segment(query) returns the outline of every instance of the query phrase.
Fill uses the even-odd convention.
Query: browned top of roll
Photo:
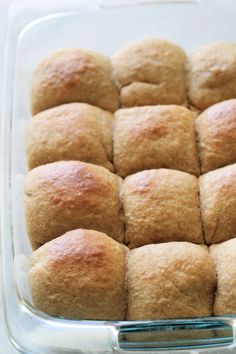
[[[173,241],[187,241],[197,243],[204,243],[202,233],[198,192],[198,181],[196,177],[187,173],[173,170],[163,169],[151,170],[143,171],[127,177],[124,182],[121,189],[121,194],[123,205],[126,228],[125,233],[125,239],[130,248],[138,247],[146,244]]]
[[[201,207],[202,218],[205,237],[207,244],[211,244],[225,241],[236,236],[236,219],[235,215],[236,205],[236,163],[207,173],[201,176],[199,180],[200,187]]]
[[[185,68],[186,56],[183,50],[179,47],[169,42],[158,39],[148,39],[140,42],[130,44],[120,50],[114,55],[113,60],[114,76],[117,83],[121,88],[121,104],[125,107],[129,107],[137,105],[160,104],[182,104],[185,100],[186,93],[185,86]]]
[[[200,114],[196,120],[196,126],[198,133],[200,157],[201,161],[201,169],[203,173],[213,170],[228,164],[236,162],[236,99],[231,99],[214,105],[210,107],[201,114]]]
[[[236,238],[232,239],[219,244],[213,245],[210,248],[210,253],[215,263],[216,268],[217,272],[217,289],[215,298],[214,309],[214,314],[217,315],[236,314]]]
[[[103,167],[76,161],[60,161],[38,167],[30,171],[26,178],[25,185],[25,209],[28,234],[31,240],[32,244],[37,243],[39,245],[61,235],[67,231],[78,228],[85,228],[92,229],[104,232],[115,239],[123,241],[123,223],[121,219],[120,212],[119,188],[122,180],[117,176],[113,174]]]
[[[120,85],[124,86],[134,81],[147,82],[155,84],[159,84],[160,80],[160,76],[155,75],[162,69],[164,74],[168,68],[170,71],[177,68],[181,68],[186,59],[186,55],[182,49],[176,45],[164,40],[158,39],[147,39],[142,41],[130,44],[119,50],[113,57],[113,61],[115,76]]]
[[[212,43],[198,49],[189,57],[188,70],[188,91],[190,103],[198,109],[203,110],[215,103],[236,97],[236,43]]]
[[[101,232],[80,229],[71,231],[60,237],[47,243],[32,254],[31,259],[31,266],[29,274],[29,280],[34,304],[40,310],[52,315],[72,318],[89,319],[107,319],[120,320],[124,319],[126,303],[125,272],[126,254],[128,250],[125,246],[120,244]]]
[[[160,105],[154,106],[137,107],[118,110],[115,115],[113,134],[114,148],[114,163],[117,173],[123,177],[142,170],[153,168],[159,168],[163,167],[180,170],[198,175],[199,171],[197,152],[195,138],[194,120],[195,114],[186,108],[175,105]]]
[[[67,48],[49,54],[37,67],[33,75],[31,91],[31,101],[32,113],[34,114],[52,107],[66,103],[75,102],[85,102],[99,107],[112,112],[118,109],[119,101],[118,92],[112,78],[112,67],[109,59],[101,54],[86,50],[77,48]]]
[[[212,313],[214,290],[216,283],[216,278],[214,266],[206,247],[185,242],[172,242],[153,245],[147,245],[130,251],[128,263],[128,291],[129,295],[127,320],[138,320],[193,317],[210,316]]]
[[[61,160],[78,160],[101,165],[113,171],[112,158],[112,127],[113,115],[109,112],[93,106],[83,103],[70,103],[46,110],[34,116],[30,121],[27,134],[27,156],[29,168],[31,169],[40,165]]]

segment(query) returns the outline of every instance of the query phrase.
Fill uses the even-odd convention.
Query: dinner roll
[[[170,318],[182,318],[208,316],[212,314],[213,299],[216,280],[214,265],[205,246],[192,244],[187,242],[171,242],[161,244],[149,245],[138,248],[131,251],[128,260],[128,305],[127,320],[152,320]]]
[[[61,160],[78,160],[92,163],[103,166],[113,171],[112,158],[112,127],[113,115],[109,112],[103,110],[99,108],[83,103],[71,103],[49,109],[36,115],[30,120],[27,137],[27,156],[29,168],[31,169],[40,165]]]
[[[155,106],[137,107],[118,110],[115,115],[113,134],[114,148],[114,163],[117,173],[123,177],[142,170],[153,168],[159,168],[163,167],[181,170],[198,175],[199,173],[199,166],[196,145],[194,122],[195,114],[184,107],[173,105]]]
[[[205,174],[201,176],[199,182],[200,186],[201,210],[205,239],[208,245],[209,244],[225,241],[236,236],[236,163]]]
[[[196,108],[201,111],[214,104],[231,98],[236,98],[236,43],[212,43],[214,44],[209,44],[197,50],[189,57],[188,68],[188,94],[190,103]]]
[[[125,239],[130,248],[138,247],[147,244],[171,241],[188,241],[196,243],[204,243],[202,234],[198,192],[198,181],[195,176],[179,171],[163,169],[157,170],[149,170],[137,173],[126,178],[121,189],[121,196],[123,203],[125,222],[126,226]]]
[[[91,104],[112,112],[118,109],[119,103],[119,96],[118,91],[113,81],[112,74],[112,68],[110,59],[101,54],[86,50],[77,48],[67,48],[49,54],[37,67],[33,75],[31,90],[31,105],[32,113],[35,114],[52,107],[66,103],[77,102],[83,102]]]
[[[186,56],[183,50],[179,47],[167,41],[156,39],[148,39],[143,41],[131,44],[118,51],[113,58],[113,64],[115,80],[120,88],[120,94],[121,106],[126,107],[163,104],[184,104],[186,97],[185,72]]]
[[[217,288],[214,305],[214,314],[217,315],[236,314],[236,238],[235,238],[219,244],[210,246],[210,253],[214,261],[216,266],[217,276]]]
[[[121,242],[123,241],[123,222],[121,218],[121,207],[119,197],[119,190],[122,179],[114,174],[102,167],[77,161],[61,161],[45,165],[40,166],[30,171],[26,178],[25,189],[25,210],[28,235],[31,241],[33,249],[59,236],[68,231],[78,228],[84,228],[97,230],[106,233],[113,238]]]
[[[203,173],[210,171],[228,164],[236,162],[236,99],[232,99],[213,105],[203,112],[196,120],[196,126],[198,134],[199,146],[199,150],[201,162],[201,169]]]
[[[29,273],[29,281],[33,302],[36,308],[51,315],[70,318],[105,320],[123,320],[125,315],[126,305],[126,287],[125,283],[126,271],[126,256],[128,249],[123,245],[113,240],[105,234],[97,231],[80,229],[68,232],[62,236],[47,243],[34,252],[31,257],[31,267]]]

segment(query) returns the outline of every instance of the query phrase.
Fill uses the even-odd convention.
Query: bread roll
[[[31,169],[40,165],[61,160],[78,160],[92,163],[103,166],[113,171],[112,158],[112,127],[113,115],[109,112],[102,110],[99,108],[83,103],[71,103],[49,109],[34,116],[29,123],[27,138],[27,152],[28,166]]]
[[[97,230],[106,233],[113,238],[121,242],[123,241],[123,222],[121,218],[121,207],[119,197],[119,190],[122,179],[117,176],[106,169],[102,167],[77,161],[62,161],[40,166],[32,170],[26,177],[25,190],[25,210],[28,235],[31,241],[33,249],[59,236],[68,231],[78,228],[84,228]]]
[[[207,172],[232,163],[236,162],[236,99],[232,99],[213,105],[203,112],[196,120],[196,126],[198,134],[200,158],[201,160],[201,169],[203,173]]]
[[[235,237],[236,233],[236,163],[205,174],[200,177],[200,187],[201,209],[204,232],[207,244],[218,243],[229,239]]]
[[[132,248],[138,247],[147,244],[171,241],[188,241],[196,243],[204,243],[202,234],[198,193],[198,181],[196,177],[186,173],[172,170],[161,169],[159,170],[151,170],[140,172],[126,178],[121,189],[121,196],[123,203],[125,221],[126,225],[125,242]]]
[[[119,103],[119,96],[118,91],[112,79],[112,67],[109,59],[103,55],[87,50],[76,48],[67,48],[49,54],[37,67],[33,75],[31,90],[31,103],[32,115],[47,109],[66,103],[77,102],[84,102],[112,112],[118,109]]]
[[[236,314],[236,238],[232,239],[217,245],[212,245],[210,248],[210,253],[215,263],[217,274],[217,288],[214,305],[214,314],[217,315]]]
[[[209,44],[197,50],[189,57],[188,68],[188,90],[189,100],[191,104],[201,111],[214,104],[231,98],[236,98],[236,43],[212,43],[214,44]]]
[[[113,58],[113,64],[115,80],[120,88],[120,94],[121,106],[126,107],[163,104],[184,104],[186,97],[185,72],[186,56],[183,50],[179,47],[167,41],[156,39],[149,39],[143,41],[131,44],[118,51]]]
[[[126,264],[126,254],[128,250],[125,246],[113,240],[105,234],[90,230],[78,229],[67,233],[60,237],[45,244],[32,254],[31,259],[31,267],[29,273],[29,282],[34,305],[40,310],[54,316],[71,318],[105,320],[123,320],[125,315],[126,305],[126,288],[125,284]]]
[[[131,251],[128,260],[128,305],[127,320],[153,320],[171,318],[182,318],[208,316],[212,314],[213,299],[216,282],[216,278],[214,266],[206,247],[185,242],[171,242],[162,244],[144,246]]]
[[[151,106],[130,108],[118,110],[115,115],[113,134],[114,148],[114,163],[117,173],[123,177],[142,170],[153,168],[159,168],[163,167],[180,170],[199,175],[199,166],[196,145],[194,122],[195,114],[186,108],[174,105],[164,106]]]

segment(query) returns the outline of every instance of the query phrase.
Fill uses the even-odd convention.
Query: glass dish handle
[[[232,347],[236,346],[235,337],[236,321],[229,317],[213,317],[211,318],[206,318],[186,320],[168,320],[158,321],[132,322],[122,324],[117,328],[118,334],[118,345],[116,349],[128,351],[147,351],[154,350],[159,351],[166,350],[170,351],[172,350],[208,348],[219,347]]]

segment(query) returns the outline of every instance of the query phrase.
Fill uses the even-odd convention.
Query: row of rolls
[[[31,91],[31,105],[33,117],[30,121],[27,134],[27,157],[29,169],[25,182],[25,214],[27,231],[33,250],[29,273],[29,284],[34,305],[40,310],[54,316],[69,318],[104,320],[149,320],[171,318],[187,318],[236,313],[236,238],[236,146],[236,43],[221,43],[208,45],[187,56],[181,48],[169,42],[157,39],[150,39],[124,47],[110,59],[101,54],[78,48],[65,49],[51,54],[40,63],[34,72]]]
[[[55,161],[66,160],[78,160],[95,164],[102,166],[123,177],[148,169],[167,168],[188,172],[197,176],[210,171],[236,162],[236,99],[231,99],[213,105],[198,115],[186,107],[175,105],[161,105],[136,107],[119,109],[115,114],[85,103],[70,103],[61,105],[36,114],[30,121],[27,134],[27,157],[29,169]]]
[[[167,41],[159,39],[147,39],[140,42],[130,44],[118,51],[111,59],[99,53],[77,48],[62,49],[49,55],[39,64],[34,73],[31,92],[32,112],[34,114],[52,107],[71,102],[85,102],[109,111],[114,112],[120,107],[127,107],[164,104],[188,104],[201,111],[218,102],[236,97],[236,43],[215,43],[206,45],[187,56],[183,49],[176,45]]]
[[[97,230],[106,233],[114,239],[133,248],[148,244],[173,241],[186,241],[198,244],[214,244],[233,238],[236,234],[236,163],[201,175],[199,179],[195,176],[181,171],[166,169],[154,169],[142,171],[127,177],[124,180],[104,167],[78,161],[60,161],[40,166],[30,171],[26,177],[25,186],[25,210],[27,230],[33,249],[71,230],[80,228]]]
[[[78,229],[69,232],[43,245],[32,254],[29,275],[29,282],[34,304],[38,309],[53,316],[68,318],[99,320],[148,320],[201,317],[216,315],[236,314],[236,298],[235,294],[236,284],[236,238],[209,247],[186,242],[172,242],[148,245],[131,250],[103,233],[90,230]]]

